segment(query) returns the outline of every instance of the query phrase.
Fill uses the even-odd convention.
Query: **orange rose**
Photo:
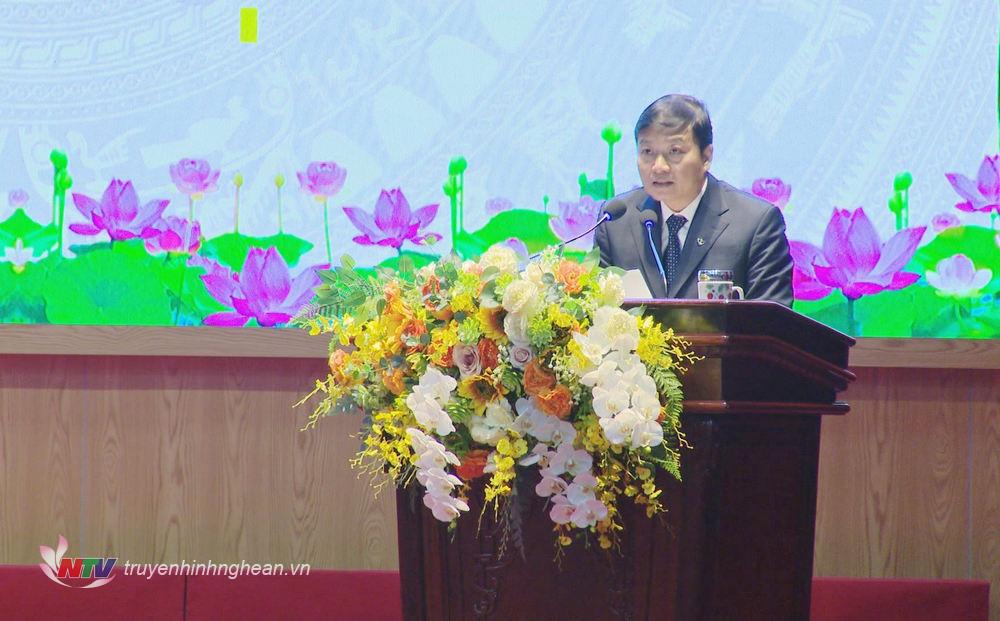
[[[421,289],[423,295],[428,296],[433,293],[440,293],[441,289],[440,282],[435,275],[431,275]]]
[[[404,374],[402,368],[398,367],[389,372],[382,373],[382,382],[389,391],[396,395],[400,395],[405,390],[405,386],[403,382]]]
[[[461,464],[455,468],[457,476],[464,481],[470,481],[483,475],[489,454],[489,451],[481,449],[475,449],[470,451],[461,458]]]
[[[328,363],[331,375],[336,379],[337,383],[349,383],[347,378],[343,371],[343,367],[349,360],[349,354],[342,349],[336,349],[330,354]]]
[[[426,326],[423,322],[414,320],[409,323],[403,328],[401,336],[404,341],[407,340],[412,339],[419,342],[419,339],[422,335],[427,334],[427,330]],[[408,346],[408,353],[412,353],[418,350],[420,346],[419,344]]]
[[[572,406],[572,394],[566,386],[560,384],[551,390],[538,394],[535,398],[539,409],[547,414],[554,416],[564,421],[569,416]]]
[[[557,266],[555,270],[555,277],[557,281],[563,284],[567,293],[572,294],[578,293],[583,289],[579,281],[581,276],[585,272],[584,268],[581,264],[574,261],[566,260],[562,260]]]
[[[487,339],[481,339],[478,344],[478,351],[481,367],[484,372],[496,368],[498,363],[499,349],[497,345],[493,340]]]
[[[523,380],[525,392],[530,395],[537,395],[542,392],[550,390],[556,385],[556,376],[545,368],[543,368],[537,358],[533,358],[525,367]]]

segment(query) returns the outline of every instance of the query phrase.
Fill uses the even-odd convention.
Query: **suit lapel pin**
[[[705,240],[701,237],[699,237],[696,239],[697,245],[702,246],[705,244]]]

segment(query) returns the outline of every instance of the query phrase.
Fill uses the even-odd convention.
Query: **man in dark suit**
[[[604,206],[607,211],[619,202],[626,207],[624,215],[598,227],[594,245],[600,249],[602,264],[640,270],[654,298],[697,298],[697,271],[709,269],[732,270],[734,283],[742,287],[748,299],[771,300],[790,307],[792,303],[792,264],[782,214],[777,207],[731,186],[708,173],[713,156],[712,125],[704,103],[688,95],[668,95],[653,102],[641,114],[635,128],[639,173],[644,187],[614,197]]]

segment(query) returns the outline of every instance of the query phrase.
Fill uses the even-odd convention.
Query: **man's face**
[[[702,151],[697,147],[691,128],[679,134],[658,126],[651,126],[639,132],[637,146],[638,156],[637,161],[639,173],[646,193],[655,200],[660,201],[673,211],[678,212],[684,209],[700,192],[711,163],[713,148],[710,144]]]

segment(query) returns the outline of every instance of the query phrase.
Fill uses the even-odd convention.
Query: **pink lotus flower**
[[[165,199],[154,199],[140,206],[138,197],[131,182],[112,179],[101,198],[100,203],[85,195],[78,193],[72,194],[75,206],[91,223],[76,223],[69,226],[70,230],[83,235],[96,235],[103,231],[107,231],[112,241],[120,241],[138,237],[147,238],[156,236],[159,232],[156,226],[170,201]]]
[[[29,198],[27,193],[22,189],[16,189],[10,191],[8,195],[8,202],[10,207],[15,209],[20,207],[27,203]]]
[[[287,264],[275,248],[264,249],[251,247],[240,273],[235,273],[216,262],[196,255],[188,264],[206,268],[207,273],[201,276],[210,295],[222,304],[235,310],[210,314],[204,320],[204,325],[221,326],[243,326],[251,319],[255,319],[261,327],[270,327],[280,323],[286,323],[313,297],[313,289],[320,281],[313,268],[305,268],[296,278],[291,277]]]
[[[960,221],[958,217],[950,213],[941,213],[934,216],[931,221],[932,228],[936,232],[940,232],[945,230],[960,225]]]
[[[978,295],[979,291],[989,283],[993,275],[992,270],[986,268],[977,270],[970,258],[963,254],[957,254],[950,257],[940,260],[933,271],[929,269],[926,273],[926,277],[929,284],[936,289],[939,295],[954,297],[972,297]]]
[[[321,202],[338,193],[342,188],[346,179],[346,170],[332,161],[315,161],[308,164],[306,172],[296,172],[302,190],[313,195],[316,200]]]
[[[157,236],[146,239],[145,246],[150,255],[164,252],[194,254],[201,245],[201,234],[200,225],[196,220],[191,227],[188,220],[174,216],[168,216],[155,225],[159,232]]]
[[[753,183],[750,192],[754,195],[782,209],[786,206],[789,200],[791,191],[791,186],[786,184],[779,178],[758,178]]]
[[[387,246],[398,249],[408,240],[417,244],[441,240],[441,235],[434,233],[421,234],[421,230],[428,226],[436,216],[439,204],[428,204],[413,212],[400,187],[388,191],[382,190],[375,206],[373,215],[357,207],[344,207],[343,210],[353,225],[364,234],[353,238],[355,242],[364,245],[374,245]]]
[[[219,170],[212,170],[207,160],[190,158],[181,160],[170,166],[170,175],[171,179],[180,192],[194,199],[199,199],[206,193],[217,190],[217,184],[220,174]]]
[[[955,204],[957,209],[967,212],[987,212],[996,211],[1000,214],[1000,156],[985,156],[978,171],[976,182],[961,174],[957,173],[946,173],[946,177],[956,191],[966,201]]]
[[[549,223],[550,228],[559,239],[565,242],[583,233],[597,222],[600,211],[600,205],[589,196],[584,196],[577,202],[566,202],[560,201],[558,215],[552,218]],[[571,246],[589,250],[593,245],[594,233],[592,232],[571,244]]]
[[[796,299],[815,300],[824,297],[836,287],[850,300],[888,290],[901,289],[917,281],[920,275],[901,271],[914,253],[927,227],[908,228],[899,231],[884,244],[861,207],[853,212],[835,209],[825,232],[822,249],[806,242],[790,241],[791,254],[794,262],[793,287]]]

